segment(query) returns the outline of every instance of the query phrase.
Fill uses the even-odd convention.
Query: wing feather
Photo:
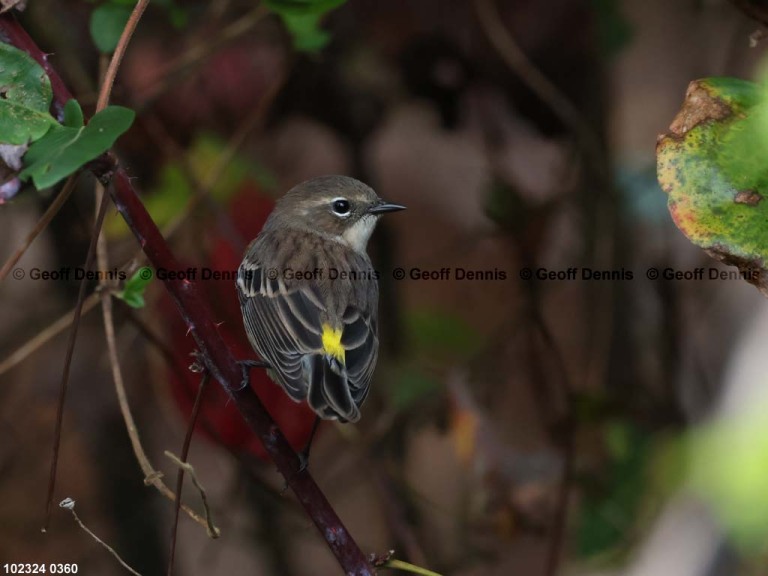
[[[378,342],[376,321],[372,314],[377,308],[378,293],[375,281],[366,289],[354,284],[349,285],[350,294],[342,294],[341,298],[347,302],[343,314],[331,313],[326,306],[325,292],[316,283],[298,282],[287,284],[283,279],[273,278],[273,270],[254,260],[257,250],[249,249],[247,263],[242,264],[238,272],[237,286],[247,334],[254,349],[271,366],[274,377],[290,397],[297,401],[307,400],[311,408],[323,418],[354,422],[360,418],[359,408],[369,392],[378,354]],[[345,357],[343,362],[323,352],[322,327],[329,317],[335,317],[341,331],[341,342],[345,350]]]
[[[260,265],[250,264],[247,268],[244,264],[239,268],[237,285],[246,331],[254,349],[271,366],[281,385],[294,400],[301,401],[307,396],[307,386],[302,360],[305,355],[319,352],[321,348],[320,323],[311,321],[312,317],[318,318],[321,310],[314,305],[314,298],[305,295],[301,287],[291,290],[281,282],[265,278]]]

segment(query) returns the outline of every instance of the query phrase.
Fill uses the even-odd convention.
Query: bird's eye
[[[334,213],[340,216],[345,216],[349,215],[350,211],[350,202],[343,198],[338,198],[332,201],[332,209]]]

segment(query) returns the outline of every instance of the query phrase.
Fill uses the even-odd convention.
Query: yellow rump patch
[[[341,342],[342,330],[333,328],[328,324],[322,324],[322,342],[325,353],[333,357],[344,365],[345,362],[345,350]]]

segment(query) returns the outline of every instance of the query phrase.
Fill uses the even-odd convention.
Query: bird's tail
[[[345,366],[332,356],[324,354],[317,354],[312,359],[312,367],[309,381],[308,402],[311,408],[324,419],[337,419],[342,422],[354,422],[360,419],[359,408],[351,396]]]

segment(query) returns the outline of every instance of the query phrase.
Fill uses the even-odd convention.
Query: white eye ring
[[[345,218],[349,217],[351,213],[351,205],[349,201],[345,198],[341,197],[336,197],[331,202],[331,208],[334,214],[340,217]]]

